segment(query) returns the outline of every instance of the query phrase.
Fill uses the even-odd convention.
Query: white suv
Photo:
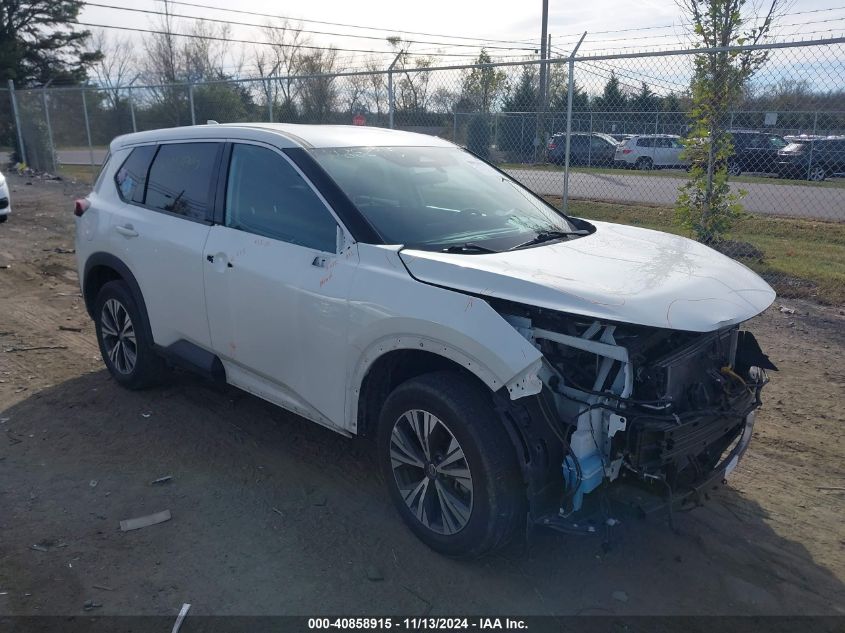
[[[3,174],[0,172],[0,224],[6,221],[11,212],[11,206],[9,190],[7,182]]]
[[[679,136],[673,135],[656,134],[652,135],[636,135],[620,143],[617,147],[613,161],[619,166],[634,167],[640,170],[649,170],[662,167],[685,167],[690,163],[681,156],[684,148]]]
[[[446,141],[423,135],[363,127],[232,124],[150,131],[117,138],[91,195],[76,204],[79,278],[106,366],[118,383],[134,389],[154,384],[172,363],[240,388],[345,435],[372,435],[391,495],[404,521],[429,546],[451,556],[475,556],[501,545],[531,522],[572,531],[573,516],[590,512],[598,485],[625,482],[676,502],[724,478],[746,449],[769,362],[751,334],[737,327],[773,302],[774,291],[751,270],[694,241],[649,230],[567,217],[502,172]]]

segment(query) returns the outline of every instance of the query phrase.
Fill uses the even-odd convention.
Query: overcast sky
[[[479,42],[438,37],[488,38],[510,42],[491,42],[489,51],[494,57],[528,55],[540,38],[541,0],[427,0],[420,2],[389,0],[316,0],[312,2],[289,2],[278,0],[184,0],[193,3],[290,17],[372,27],[378,30],[364,30],[311,22],[301,22],[304,29],[371,36],[379,39],[367,39],[311,34],[312,43],[346,49],[386,50],[390,47],[381,38],[407,30],[425,32],[433,35],[404,35],[405,40],[419,40],[410,47],[411,52],[429,53],[433,52],[450,53],[437,61],[439,65],[470,62],[458,55],[477,55]],[[589,32],[581,51],[611,51],[677,47],[689,41],[684,25],[685,20],[674,0],[550,0],[549,32],[552,36],[553,54],[558,56],[571,48],[581,31]],[[785,11],[792,14],[780,19],[783,26],[776,33],[778,39],[839,37],[845,30],[845,8],[814,13],[808,11],[844,6],[843,0],[794,0]],[[88,5],[80,15],[80,22],[154,29],[157,16]],[[269,18],[174,4],[172,11],[177,14],[264,24]],[[162,3],[156,0],[96,0],[97,3],[140,9],[161,10]],[[234,26],[229,37],[250,40],[263,39],[258,28]],[[343,52],[342,56],[351,67],[359,64],[366,55]],[[180,20],[177,30],[188,31],[193,20]],[[472,44],[473,47],[431,44],[426,41]],[[111,31],[113,36],[139,38],[139,34]],[[512,46],[529,50],[504,50],[494,46]],[[232,55],[240,54],[239,45],[232,45]],[[530,40],[532,44],[509,43],[515,40]],[[636,30],[644,27],[664,27],[659,29]]]

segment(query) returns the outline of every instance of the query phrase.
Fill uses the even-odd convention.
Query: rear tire
[[[643,171],[648,171],[652,170],[654,166],[652,159],[646,157],[642,157],[636,160],[635,165],[636,169]]]
[[[808,176],[808,180],[815,182],[820,182],[825,180],[827,176],[826,170],[821,165],[817,165],[810,168]]]
[[[103,360],[112,376],[118,383],[130,389],[140,389],[150,386],[159,380],[166,368],[164,362],[154,351],[153,342],[147,333],[149,328],[136,303],[127,284],[122,281],[112,281],[104,285],[99,292],[95,301],[94,316],[96,333]]]
[[[6,215],[0,215],[0,224],[1,224],[7,221],[8,217],[8,214],[4,214]]]
[[[420,540],[439,553],[456,558],[474,558],[507,544],[525,520],[526,498],[514,447],[487,394],[471,379],[456,372],[441,371],[414,378],[398,386],[389,396],[381,412],[377,441],[379,461],[392,499],[403,521]]]

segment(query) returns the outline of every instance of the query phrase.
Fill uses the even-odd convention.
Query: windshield
[[[551,233],[576,231],[576,227],[555,209],[534,196],[512,180],[466,151],[450,147],[355,147],[314,149],[311,153],[387,243],[429,250],[440,250],[470,245],[474,252],[507,250]]]

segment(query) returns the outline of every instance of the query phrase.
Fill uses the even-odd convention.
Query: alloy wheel
[[[136,364],[138,350],[134,326],[126,308],[116,299],[111,298],[104,303],[101,313],[100,325],[103,342],[107,355],[115,369],[122,374],[131,374]]]
[[[809,180],[819,182],[825,180],[826,174],[824,168],[820,166],[814,166],[810,171],[809,176]]]
[[[390,455],[393,474],[400,493],[408,508],[425,527],[439,534],[450,535],[460,532],[469,522],[473,506],[473,488],[471,472],[463,449],[453,433],[438,417],[427,411],[415,409],[404,413],[394,422],[390,442]]]

